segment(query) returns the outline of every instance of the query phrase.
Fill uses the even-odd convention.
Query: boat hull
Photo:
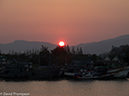
[[[128,74],[129,70],[121,70],[123,71],[116,72],[114,75],[115,78],[126,78]]]

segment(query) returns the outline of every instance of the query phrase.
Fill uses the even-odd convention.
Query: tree
[[[74,50],[74,46],[73,45],[71,52],[74,56],[76,53],[75,48]]]
[[[80,46],[79,54],[83,54],[82,48]]]
[[[77,54],[79,55],[83,54],[81,46],[80,48],[77,48]]]
[[[2,53],[0,48],[0,50],[0,56]]]
[[[68,55],[69,53],[70,55],[70,48],[68,44],[67,46],[66,44],[65,49]]]
[[[42,46],[39,53],[39,61],[40,65],[49,65],[51,61],[51,55],[48,49],[48,47],[46,47],[42,45]]]
[[[98,59],[100,57],[95,54],[93,54],[92,57],[93,62],[96,62]]]
[[[66,47],[61,47],[57,46],[56,48],[51,51],[51,52],[54,57],[58,62],[58,65],[62,65],[66,63],[67,61],[67,54]]]

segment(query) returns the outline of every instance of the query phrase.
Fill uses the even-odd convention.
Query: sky
[[[82,43],[98,42],[99,41],[116,37],[127,34],[129,34],[129,0],[0,0],[0,44],[4,44],[12,42],[16,40],[37,41],[45,42],[49,42],[54,44],[58,44],[59,40],[64,40],[69,46],[76,45]]]

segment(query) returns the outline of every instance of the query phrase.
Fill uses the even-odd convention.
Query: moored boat
[[[60,68],[56,68],[52,67],[49,66],[44,68],[40,66],[37,68],[33,68],[32,65],[28,64],[10,64],[6,66],[3,68],[2,74],[1,72],[0,77],[5,78],[22,78],[37,79],[44,79],[51,78],[55,76],[55,77],[58,76],[59,76]]]
[[[107,66],[97,66],[96,69],[92,70],[88,70],[84,69],[79,71],[79,72],[74,75],[74,77],[81,79],[104,79],[119,78],[126,78],[129,71],[129,66],[125,66],[121,68],[107,69]]]
[[[76,74],[73,76],[80,79],[94,79],[98,78],[98,74],[96,73],[94,72],[96,71],[90,70],[81,70]]]
[[[110,73],[114,74],[114,78],[126,78],[128,74],[129,70],[129,66],[124,66],[120,68],[112,69],[108,70],[108,73]]]

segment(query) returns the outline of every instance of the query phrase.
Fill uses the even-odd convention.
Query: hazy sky
[[[14,41],[15,40],[39,41],[48,42],[55,44],[57,44],[59,40],[64,40],[67,44],[72,45],[76,45],[80,43],[85,43],[103,40],[106,39],[113,38],[122,35],[129,34],[129,0],[0,0],[0,43],[9,43]]]

